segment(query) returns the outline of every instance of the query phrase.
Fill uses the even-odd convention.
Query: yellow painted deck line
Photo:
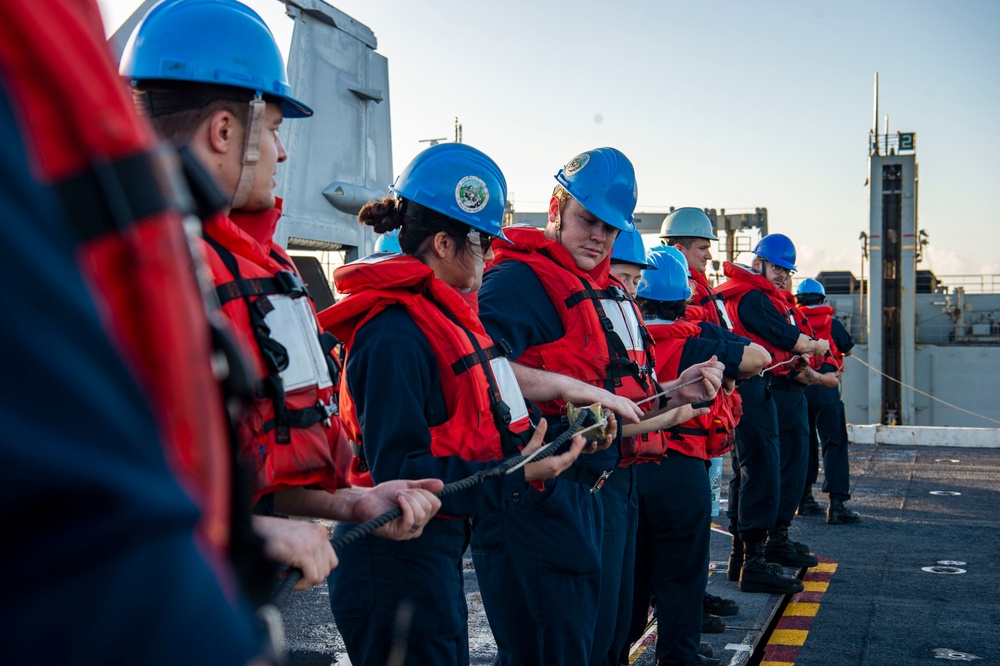
[[[782,629],[775,629],[772,634],[768,644],[773,645],[803,646],[809,631],[804,630]]]
[[[807,617],[813,617],[817,614],[819,607],[819,603],[809,602],[790,602],[782,616]]]

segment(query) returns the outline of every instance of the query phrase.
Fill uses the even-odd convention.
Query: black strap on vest
[[[211,177],[206,175],[196,159],[182,149],[178,151],[189,191],[184,193],[182,185],[173,192],[166,192],[177,175],[159,152],[138,154],[113,162],[92,163],[89,169],[57,184],[55,188],[64,207],[66,218],[76,231],[79,242],[85,243],[113,233],[127,233],[137,222],[170,209],[191,211],[203,218],[219,210],[226,200]],[[267,603],[273,591],[279,569],[272,559],[264,555],[264,542],[251,525],[250,501],[252,481],[239,461],[237,428],[232,419],[227,417],[228,453],[231,478],[229,501],[229,561],[244,593],[257,606]],[[229,373],[222,382],[221,389],[229,407],[239,411],[238,405],[247,404],[252,390],[249,372],[241,353],[227,332],[209,321],[213,349],[227,358]]]
[[[633,375],[645,392],[649,390],[649,383],[646,379],[653,373],[651,360],[645,367],[630,358],[624,343],[614,331],[614,326],[603,307],[601,300],[606,299],[618,302],[633,301],[625,290],[613,285],[604,290],[593,290],[584,279],[579,277],[584,289],[569,296],[565,301],[567,309],[588,300],[592,301],[602,326],[606,332],[605,337],[608,347],[610,360],[605,375],[605,389],[612,393],[622,386],[621,378],[626,375]],[[640,333],[645,347],[647,358],[652,340],[644,326],[640,326]]]
[[[252,296],[262,296],[272,294],[288,295],[295,298],[306,294],[304,284],[298,276],[288,271],[279,271],[274,278],[254,278],[240,279],[219,285],[216,289],[221,306],[231,301]]]
[[[113,162],[95,161],[90,164],[90,168],[58,183],[56,189],[63,203],[66,216],[78,233],[80,241],[87,242],[113,232],[127,232],[136,222],[178,206],[167,194],[163,185],[166,167],[162,164],[163,156],[148,152],[123,158]]]
[[[703,437],[708,437],[711,433],[708,429],[683,426],[674,426],[668,429],[672,439],[681,439],[683,435]],[[720,426],[714,431],[718,434],[724,434],[727,432],[725,427]]]
[[[235,277],[233,281],[219,285],[216,290],[221,302],[225,303],[238,298],[244,298],[256,342],[267,367],[268,373],[261,383],[264,395],[272,400],[275,417],[264,424],[264,433],[276,430],[276,443],[288,445],[291,441],[291,428],[304,429],[322,422],[326,425],[334,411],[320,402],[313,406],[295,410],[289,409],[285,401],[285,389],[280,375],[289,365],[288,351],[282,344],[270,336],[270,330],[265,321],[265,317],[273,308],[267,295],[288,295],[294,298],[308,296],[299,277],[289,271],[281,271],[272,279],[244,279],[241,274],[235,256],[226,248],[206,234],[206,241],[216,252],[227,269]],[[328,366],[332,364],[332,359],[328,359]]]
[[[517,455],[528,440],[529,434],[518,434],[509,430],[512,420],[510,407],[503,401],[499,386],[493,373],[490,361],[497,358],[506,357],[512,351],[509,345],[504,339],[486,349],[482,348],[473,332],[463,325],[454,314],[435,300],[429,293],[424,293],[427,300],[435,305],[442,313],[465,333],[473,347],[474,351],[452,364],[452,369],[456,376],[468,371],[477,365],[481,366],[488,383],[488,394],[495,425],[500,435],[502,453],[506,456]]]
[[[710,292],[709,295],[702,297],[699,302],[699,305],[704,305],[712,301],[717,301],[721,302],[724,300],[722,294],[717,292]]]

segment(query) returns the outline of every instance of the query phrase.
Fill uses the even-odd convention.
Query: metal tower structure
[[[869,327],[869,363],[890,377],[909,385],[915,385],[916,263],[919,257],[917,218],[918,167],[916,162],[914,133],[899,133],[889,136],[888,115],[884,118],[883,133],[878,133],[878,73],[875,73],[874,120],[869,143],[869,177],[870,217],[868,237],[868,263],[870,279],[867,308]],[[869,415],[871,422],[892,425],[914,423],[913,394],[891,379],[872,373],[868,379]]]

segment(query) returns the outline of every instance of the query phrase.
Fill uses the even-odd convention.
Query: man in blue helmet
[[[256,512],[301,515],[361,522],[399,505],[404,515],[383,529],[382,535],[400,539],[415,538],[441,502],[431,494],[442,486],[440,481],[396,481],[371,489],[348,489],[345,477],[350,454],[335,415],[329,339],[321,338],[313,306],[290,257],[272,238],[282,209],[274,194],[276,166],[288,158],[278,134],[282,119],[310,117],[313,110],[293,97],[278,47],[263,19],[237,0],[169,0],[154,6],[133,32],[123,54],[120,73],[132,81],[134,99],[162,137],[187,147],[215,185],[200,194],[223,195],[203,224],[204,251],[222,310],[244,355],[249,359],[256,390],[249,412],[235,425],[240,457],[255,476],[253,496]],[[328,570],[337,560],[330,554]]]
[[[806,487],[797,511],[798,515],[818,515],[824,513],[812,494],[812,486],[818,478],[819,447],[822,446],[824,477],[823,491],[829,494],[830,500],[825,519],[828,524],[850,524],[860,522],[860,515],[843,505],[850,497],[850,479],[845,408],[837,386],[815,385],[807,387],[805,394],[808,406],[810,449]],[[808,319],[817,337],[825,339],[830,343],[830,352],[820,359],[818,370],[822,373],[837,376],[843,371],[843,358],[851,353],[854,343],[849,333],[826,302],[825,287],[818,281],[808,277],[796,287],[796,301]]]
[[[481,320],[493,339],[507,341],[518,367],[555,371],[616,394],[622,402],[617,412],[626,422],[637,422],[643,411],[633,403],[662,390],[652,372],[652,357],[633,306],[620,282],[609,276],[611,248],[619,232],[635,230],[631,219],[637,196],[634,171],[627,157],[614,148],[599,148],[576,156],[555,176],[558,184],[550,201],[546,230],[511,227],[504,231],[514,245],[495,247],[495,263],[484,279],[479,299]],[[497,664],[555,663],[564,664],[615,664],[625,640],[631,593],[631,552],[626,555],[629,539],[634,543],[635,503],[632,468],[616,471],[622,455],[618,444],[580,460],[556,480],[547,482],[545,493],[531,493],[518,509],[477,525],[473,537],[473,555],[484,595],[504,602],[486,606],[498,647]],[[719,364],[709,362],[686,373],[684,379],[703,378],[702,382],[678,391],[671,406],[713,397],[721,381]],[[551,423],[558,424],[564,408],[562,401],[552,400],[537,405]]]
[[[787,594],[803,590],[801,582],[782,573],[780,566],[805,567],[817,565],[807,546],[791,541],[787,533],[802,493],[808,448],[808,425],[802,381],[821,382],[819,375],[808,367],[801,357],[827,352],[828,344],[803,332],[809,325],[798,318],[792,297],[783,287],[794,268],[795,249],[790,239],[778,233],[763,237],[755,247],[752,266],[725,263],[724,271],[729,280],[718,288],[736,333],[762,345],[772,354],[772,361],[762,377],[747,378],[739,388],[744,404],[744,415],[737,430],[733,461],[734,477],[730,484],[729,503],[730,530],[734,538],[728,573],[729,580],[738,580],[742,591]]]

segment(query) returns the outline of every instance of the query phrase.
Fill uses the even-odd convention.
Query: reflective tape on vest
[[[718,313],[720,318],[725,324],[727,330],[732,331],[734,327],[733,328],[733,323],[726,308],[718,305],[718,301],[712,303]]]
[[[510,423],[516,423],[522,419],[526,419],[529,415],[526,403],[524,399],[510,363],[506,357],[499,357],[489,361],[490,367],[492,371],[503,402],[510,408]]]
[[[600,299],[600,303],[613,326],[614,333],[618,335],[627,350],[641,352],[645,351],[645,345],[642,338],[640,324],[630,301],[617,301],[609,299]]]
[[[288,392],[314,385],[322,389],[331,387],[333,383],[329,371],[318,337],[316,319],[308,298],[293,298],[283,295],[271,295],[266,297],[272,308],[264,317],[264,321],[270,332],[270,337],[281,344],[288,353],[288,366],[280,373],[284,388]]]

